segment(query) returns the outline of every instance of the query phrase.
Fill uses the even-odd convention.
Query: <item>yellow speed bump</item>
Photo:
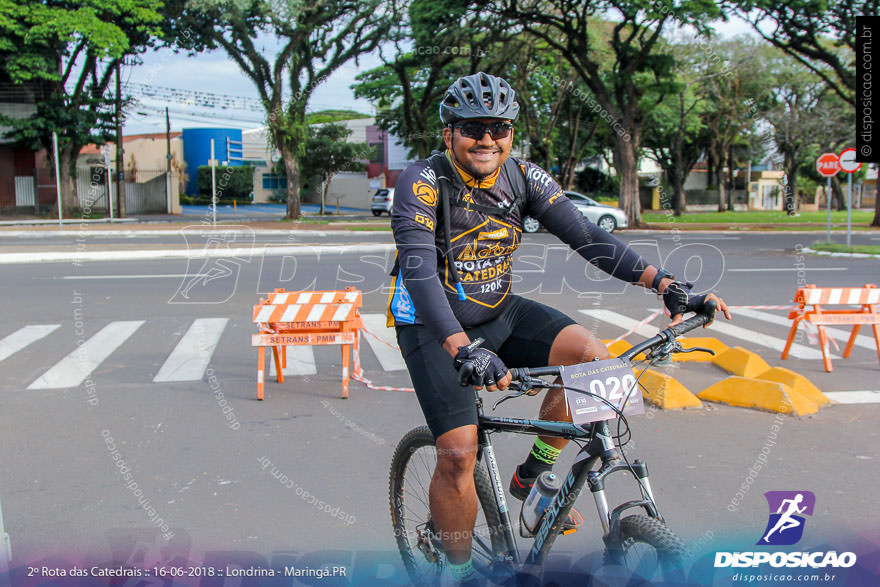
[[[699,347],[711,349],[715,352],[715,356],[704,352],[678,353],[672,355],[672,361],[687,361],[708,362],[712,361],[723,353],[727,351],[730,347],[714,337],[684,337],[678,339],[684,349]]]
[[[677,409],[695,407],[702,407],[700,400],[682,384],[670,376],[650,370],[636,371],[637,377],[641,376],[640,382],[644,389],[643,395],[650,403],[663,409]]]
[[[610,338],[609,340],[602,340],[608,349],[611,356],[616,357],[633,346],[625,340],[619,340],[612,343]]]
[[[795,391],[788,385],[774,381],[737,376],[731,376],[707,388],[698,394],[699,398],[708,401],[725,403],[734,406],[754,408],[775,412],[798,415],[815,414],[818,410],[817,404],[803,395]]]
[[[829,404],[830,400],[811,382],[804,376],[783,367],[774,367],[757,376],[759,379],[778,382],[786,384],[796,392],[804,396],[820,406]]]
[[[762,358],[757,354],[742,347],[729,348],[729,349],[718,355],[713,360],[714,364],[735,375],[754,378],[770,369],[770,365]]]

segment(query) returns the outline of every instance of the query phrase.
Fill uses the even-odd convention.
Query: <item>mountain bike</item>
[[[509,392],[494,407],[512,398],[534,394],[545,388],[563,387],[574,417],[580,398],[592,397],[595,405],[584,409],[596,415],[598,405],[617,416],[617,433],[612,432],[608,417],[584,423],[527,419],[485,416],[482,398],[474,391],[478,417],[478,461],[473,474],[478,498],[478,515],[472,538],[472,556],[476,568],[495,583],[538,574],[558,535],[574,531],[563,524],[585,484],[593,495],[603,534],[605,564],[622,565],[648,579],[680,568],[685,551],[684,543],[667,526],[657,507],[646,464],[639,460],[630,461],[622,449],[631,436],[624,412],[632,403],[642,374],[636,377],[633,368],[650,366],[678,352],[714,352],[698,347],[683,349],[676,337],[713,321],[716,306],[710,301],[704,311],[628,349],[616,359],[569,366],[510,369],[514,379]],[[428,489],[437,459],[431,430],[424,426],[409,431],[398,443],[391,463],[389,488],[392,522],[399,551],[413,584],[441,584],[447,563],[438,531],[433,524],[428,503]],[[491,438],[496,432],[563,437],[581,446],[557,493],[549,502],[533,532],[525,528],[519,519],[519,535],[532,541],[527,554],[521,557]],[[605,480],[617,473],[632,473],[642,497],[609,508]],[[600,377],[592,379],[588,385],[571,386],[571,379],[581,373],[629,371],[619,380],[625,383],[626,394],[608,394]],[[464,364],[459,374],[466,381],[473,366]],[[545,382],[543,376],[561,377],[562,384]]]

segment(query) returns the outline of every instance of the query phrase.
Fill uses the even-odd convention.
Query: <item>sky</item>
[[[224,127],[247,129],[261,126],[266,114],[259,109],[211,109],[188,106],[178,101],[165,98],[144,96],[144,87],[165,88],[195,92],[204,92],[256,99],[257,93],[255,86],[223,51],[206,52],[190,57],[167,50],[161,50],[142,55],[142,65],[126,67],[122,72],[123,92],[136,97],[139,101],[127,110],[123,131],[125,135],[164,132],[166,128],[164,109],[168,106],[172,132],[185,128]],[[364,54],[357,65],[352,61],[342,66],[314,91],[309,106],[309,110],[338,109],[351,109],[373,115],[376,111],[367,100],[355,99],[351,87],[358,73],[377,67],[381,63],[377,54]],[[723,38],[751,32],[750,25],[734,16],[728,23],[716,22],[715,29]]]

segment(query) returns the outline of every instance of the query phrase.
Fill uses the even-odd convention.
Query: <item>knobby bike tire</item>
[[[626,516],[620,520],[620,534],[621,544],[617,554],[607,549],[605,553],[605,564],[619,564],[624,566],[647,579],[654,578],[661,574],[668,575],[681,569],[686,550],[685,546],[681,539],[674,533],[660,520],[643,514]],[[656,554],[656,561],[659,565],[659,570],[655,565],[653,569],[640,568],[631,560],[627,560],[627,555],[640,544],[645,544],[651,547]],[[617,555],[622,554],[622,558]]]
[[[408,515],[406,477],[407,470],[425,462],[422,453],[434,455],[434,437],[427,426],[414,428],[403,437],[396,447],[390,468],[389,495],[393,528],[398,548],[408,573],[415,584],[439,584],[447,563],[438,539],[431,541],[436,548],[437,561],[430,561],[427,554],[418,548],[418,533],[413,531],[419,524],[423,525],[429,522],[429,512],[424,513],[425,519],[413,519]],[[479,529],[484,521],[489,540],[475,541],[471,551],[478,570],[481,566],[492,564],[487,551],[490,546],[493,555],[506,554],[506,545],[503,535],[501,517],[488,476],[479,462],[473,471],[479,506],[477,521]],[[428,485],[430,478],[421,480],[410,495],[420,508],[428,509]],[[434,556],[430,546],[422,545]],[[413,463],[414,459],[420,459],[420,463]]]

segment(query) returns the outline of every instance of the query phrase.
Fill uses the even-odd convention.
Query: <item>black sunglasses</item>
[[[498,122],[487,124],[479,122],[466,122],[454,124],[453,127],[459,129],[461,135],[469,139],[480,140],[488,132],[494,140],[506,138],[513,129],[513,125],[506,122]]]

